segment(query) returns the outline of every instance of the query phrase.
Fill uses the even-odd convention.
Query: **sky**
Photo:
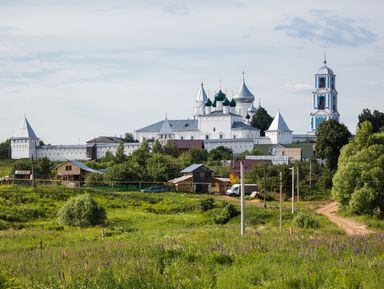
[[[18,128],[25,114],[38,137],[49,144],[79,144],[100,135],[119,136],[164,119],[166,114],[169,119],[192,118],[194,101],[202,81],[210,97],[221,87],[229,98],[236,94],[241,84],[243,70],[248,87],[256,97],[255,104],[261,103],[273,117],[279,109],[290,129],[297,133],[304,133],[309,130],[314,74],[322,65],[326,45],[328,66],[335,72],[340,120],[354,133],[358,114],[365,108],[384,110],[384,79],[381,74],[384,69],[384,18],[382,14],[384,2],[378,0],[356,1],[304,0],[300,1],[234,0],[105,0],[0,0],[0,141],[10,138]]]

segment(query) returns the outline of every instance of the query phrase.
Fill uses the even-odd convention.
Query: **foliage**
[[[384,132],[372,133],[374,127],[369,121],[363,122],[357,132],[356,138],[342,149],[339,160],[339,167],[333,179],[333,187],[332,191],[335,198],[343,207],[349,209],[352,213],[363,214],[374,214],[378,211],[382,212],[384,209],[384,192],[382,188],[384,187]]]
[[[50,161],[47,157],[43,157],[38,159],[35,164],[35,170],[36,178],[43,179],[51,179],[54,174],[53,170],[55,165],[54,164],[54,163]]]
[[[338,122],[335,120],[331,119],[326,121],[321,122],[317,129],[316,134],[317,138],[316,147],[316,153],[318,157],[322,158],[327,160],[327,165],[330,170],[333,171],[337,168],[337,163],[341,148],[348,143],[351,134],[348,129],[345,125]]]
[[[132,133],[125,133],[123,140],[125,143],[131,143],[136,142]]]
[[[222,161],[233,159],[232,158],[233,153],[232,150],[226,147],[222,146],[218,146],[210,151],[208,154],[208,160],[211,161],[220,163]]]
[[[293,221],[292,221],[294,225],[300,228],[307,229],[316,229],[320,227],[320,223],[314,213],[310,211],[299,211],[293,219]]]
[[[361,128],[362,123],[366,121],[369,121],[372,125],[372,133],[374,133],[378,132],[382,129],[384,128],[384,113],[377,110],[375,110],[372,112],[367,108],[362,111],[362,112],[358,117],[358,127]]]
[[[3,142],[0,143],[0,159],[10,159],[11,157],[11,143],[10,139],[8,139]]]
[[[171,156],[176,157],[178,156],[178,152],[177,147],[175,142],[171,140],[168,140],[164,146],[163,149],[164,153]]]
[[[118,147],[116,151],[115,157],[114,159],[116,164],[120,164],[124,162],[127,158],[124,151],[124,143],[122,142],[120,142]]]
[[[197,148],[192,148],[187,151],[181,154],[178,159],[181,164],[182,167],[186,167],[191,165],[195,163],[203,163],[207,161],[208,157],[208,153],[205,149]]]
[[[246,179],[248,183],[258,184],[259,188],[262,189],[266,188],[266,191],[271,192],[278,192],[280,184],[279,176],[280,172],[283,172],[283,189],[287,191],[291,191],[291,180],[290,173],[289,169],[287,165],[274,165],[256,164],[252,169],[246,176]]]
[[[153,153],[148,160],[147,165],[147,172],[149,177],[154,181],[166,181],[171,179],[177,176],[180,169],[175,159],[168,155],[157,153]]]
[[[159,140],[157,139],[156,139],[153,144],[152,147],[152,153],[161,153],[165,152],[163,150],[163,148]]]
[[[340,233],[339,229],[322,216],[316,216],[322,225],[316,230],[294,230],[291,235],[288,230],[293,217],[287,202],[283,206],[283,231],[279,231],[279,209],[275,202],[265,209],[250,203],[246,202],[246,237],[240,235],[239,216],[235,216],[225,224],[214,224],[213,219],[227,203],[220,200],[220,196],[175,193],[107,192],[103,190],[92,190],[92,196],[108,211],[108,222],[104,228],[104,239],[100,227],[79,228],[57,225],[55,216],[38,218],[24,223],[24,228],[19,230],[16,223],[11,223],[13,229],[0,231],[0,280],[6,279],[10,288],[17,287],[8,281],[16,278],[22,288],[72,289],[79,288],[97,289],[148,288],[210,288],[214,289],[247,288],[300,288],[304,289],[327,288],[363,288],[372,289],[381,288],[384,281],[383,270],[383,234],[377,234],[352,238]],[[67,198],[84,193],[84,188],[70,189],[55,187],[33,189],[19,186],[0,186],[0,204],[11,209],[20,206],[48,207],[59,208]],[[205,212],[196,209],[201,199],[213,197],[216,207]],[[159,203],[156,208],[160,213],[149,212],[147,208]],[[239,205],[236,199],[233,203],[237,210]],[[308,206],[300,202],[297,206]],[[40,240],[43,246],[40,252]]]
[[[105,154],[103,158],[102,157],[101,162],[106,163],[114,163],[115,159],[115,157],[112,152],[108,150]]]
[[[121,164],[117,164],[111,167],[104,175],[104,180],[113,182],[117,182],[134,180],[141,179],[143,172],[142,174],[142,169],[138,168],[137,169],[132,165],[135,165],[129,162],[125,162]]]
[[[27,159],[21,159],[19,160],[18,160],[13,163],[12,172],[13,173],[17,170],[29,170],[29,172],[32,168],[31,160]]]
[[[260,129],[260,134],[261,136],[265,136],[265,132],[269,127],[271,124],[273,120],[273,117],[268,114],[268,113],[263,107],[259,106],[256,111],[255,115],[252,117],[251,124],[254,127]]]
[[[215,208],[215,201],[212,197],[208,197],[208,198],[201,199],[199,202],[199,209],[203,212],[209,211],[210,210],[214,208]]]
[[[214,216],[214,222],[217,224],[225,224],[232,218],[238,215],[239,213],[239,212],[233,204],[229,203],[228,203],[220,210],[219,214]]]
[[[104,224],[106,220],[106,212],[104,208],[97,204],[95,200],[88,194],[83,194],[85,195],[80,195],[75,198],[71,199],[65,203],[63,207],[59,209],[58,216],[58,222],[64,225],[85,227]]]
[[[100,186],[105,184],[104,181],[104,174],[100,173],[87,173],[85,176],[85,184],[93,186]]]

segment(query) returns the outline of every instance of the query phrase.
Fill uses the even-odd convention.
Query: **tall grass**
[[[207,196],[170,193],[154,194],[117,192],[113,193],[93,192],[95,199],[107,209],[108,223],[103,236],[101,227],[83,229],[57,225],[54,214],[69,197],[84,192],[75,190],[57,190],[56,194],[43,191],[0,187],[0,206],[8,209],[24,207],[40,208],[47,214],[22,221],[5,221],[12,226],[8,229],[0,231],[0,288],[7,288],[1,280],[28,288],[223,288],[380,288],[384,281],[384,235],[378,234],[365,237],[347,237],[322,216],[316,216],[321,226],[311,230],[294,228],[293,233],[288,230],[294,216],[285,208],[283,217],[285,230],[278,232],[278,209],[273,207],[266,209],[247,203],[247,225],[245,238],[240,236],[239,216],[232,216],[226,224],[216,224],[215,219],[229,203],[215,199],[208,201]],[[25,228],[15,229],[13,224],[23,224]],[[231,204],[238,210],[237,199]]]

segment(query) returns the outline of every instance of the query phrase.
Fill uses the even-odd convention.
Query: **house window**
[[[66,167],[65,165],[65,170],[68,171],[72,171],[72,166],[71,165],[67,165]]]
[[[205,138],[207,141],[209,139],[209,135],[206,135]]]

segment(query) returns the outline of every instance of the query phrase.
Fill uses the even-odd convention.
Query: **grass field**
[[[28,187],[2,186],[0,190],[0,270],[0,288],[180,288],[376,288],[380,288],[384,282],[384,235],[378,234],[365,237],[348,237],[322,216],[316,216],[320,224],[319,228],[306,230],[294,227],[292,234],[288,228],[292,226],[292,216],[288,202],[283,214],[284,228],[281,233],[278,229],[278,210],[274,202],[267,209],[247,203],[247,225],[245,238],[240,236],[239,215],[231,217],[226,224],[217,224],[228,203],[216,197],[212,208],[202,206],[208,195],[165,193],[156,194],[136,192],[90,192],[100,204],[107,208],[108,222],[102,239],[102,227],[84,229],[62,226],[56,223],[56,212],[68,198],[86,191],[86,189],[40,188],[34,191]],[[237,208],[239,199],[232,199]]]

